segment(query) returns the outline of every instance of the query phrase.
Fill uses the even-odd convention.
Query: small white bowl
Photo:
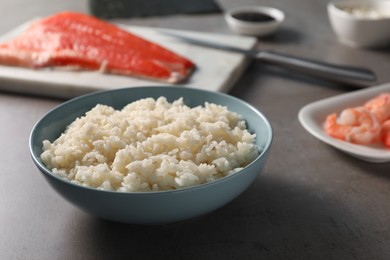
[[[331,26],[340,41],[341,42],[349,46],[366,48],[379,47],[383,47],[390,44],[390,1],[381,0],[375,1],[353,0],[337,1],[328,3],[328,15]]]
[[[228,11],[225,15],[225,19],[229,27],[233,32],[244,35],[257,36],[266,36],[271,34],[275,32],[283,22],[285,18],[284,13],[280,10],[275,8],[262,6],[247,6],[243,7],[239,7]]]

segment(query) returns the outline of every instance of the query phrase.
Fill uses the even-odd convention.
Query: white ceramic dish
[[[390,162],[390,150],[378,145],[376,146],[373,145],[369,146],[359,145],[346,142],[328,136],[323,129],[323,124],[327,115],[335,112],[339,112],[348,107],[361,105],[369,99],[383,92],[390,92],[390,83],[348,93],[314,102],[303,107],[299,112],[298,117],[301,124],[307,131],[320,140],[352,156],[366,161],[378,163],[386,162]]]
[[[275,32],[281,25],[285,18],[284,13],[280,10],[272,7],[260,6],[245,6],[232,9],[226,12],[225,19],[229,27],[233,32],[244,35],[257,36],[267,36]],[[270,18],[270,20],[253,20],[255,15],[263,16],[265,18]],[[249,20],[237,17],[240,15],[244,15],[248,18],[248,16],[253,18]]]
[[[390,15],[390,1],[380,0],[366,1],[368,0],[337,0],[329,3],[327,8],[329,20],[332,28],[340,41],[348,46],[365,48],[382,47],[390,44]]]

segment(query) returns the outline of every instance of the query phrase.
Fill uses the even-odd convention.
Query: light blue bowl
[[[273,136],[271,125],[263,114],[250,105],[239,99],[225,94],[190,88],[166,86],[168,87],[144,87],[128,88],[99,92],[82,96],[63,103],[49,112],[39,120],[32,130],[29,142],[29,148],[33,161],[50,185],[62,196],[77,207],[90,214],[103,219],[119,222],[135,224],[165,224],[179,221],[202,215],[221,207],[234,199],[250,186],[264,167],[270,149]],[[39,157],[42,152],[42,141],[46,139],[54,142],[64,130],[67,125],[99,103],[109,105],[119,109],[131,102],[143,98],[150,97],[157,98],[164,95],[170,102],[182,97],[188,106],[204,105],[205,101],[226,106],[230,110],[242,115],[246,121],[249,130],[257,135],[256,144],[261,152],[258,157],[241,171],[213,182],[197,186],[170,191],[138,192],[129,193],[105,191],[81,186],[60,178],[53,174],[44,164]]]

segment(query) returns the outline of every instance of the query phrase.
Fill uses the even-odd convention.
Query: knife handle
[[[288,69],[297,71],[308,75],[322,78],[331,81],[359,87],[366,87],[371,86],[376,83],[376,74],[370,70],[365,68],[346,66],[339,65],[316,61],[278,53],[270,51],[261,51],[256,54],[256,58],[262,61]]]

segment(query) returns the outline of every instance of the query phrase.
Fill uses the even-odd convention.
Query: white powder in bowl
[[[170,104],[165,97],[161,97],[156,100],[152,98],[145,98],[129,104],[121,110],[116,110],[109,106],[99,104],[69,125],[63,134],[52,143],[47,140],[43,141],[43,151],[41,159],[53,173],[81,185],[112,191],[135,192],[177,189],[210,182],[238,171],[255,159],[259,152],[255,144],[255,135],[250,133],[246,128],[245,121],[236,113],[229,111],[226,107],[207,102],[202,106],[191,108],[184,104],[182,97]]]

